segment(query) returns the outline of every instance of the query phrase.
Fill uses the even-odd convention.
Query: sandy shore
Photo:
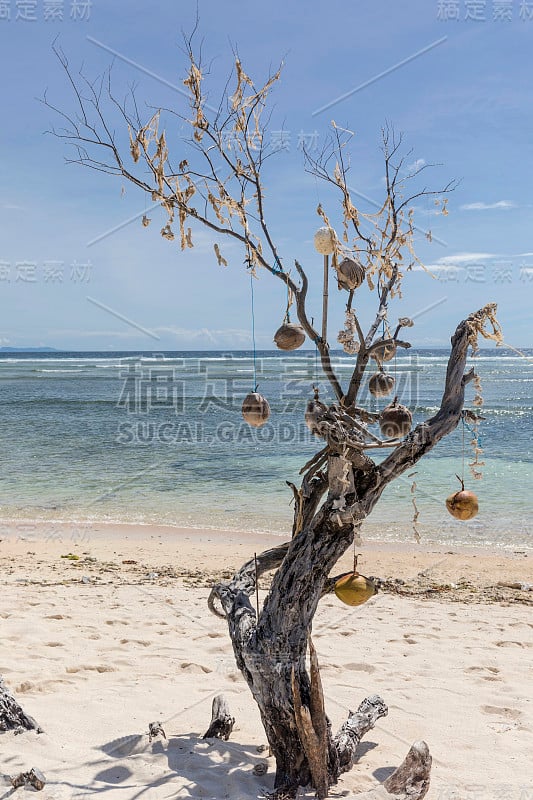
[[[36,765],[48,780],[41,798],[87,797],[111,790],[118,798],[229,798],[251,800],[272,789],[273,762],[256,749],[266,743],[255,706],[240,674],[236,671],[224,622],[209,615],[206,604],[209,583],[230,573],[252,554],[282,541],[279,537],[238,534],[232,532],[122,526],[54,526],[54,537],[47,536],[47,526],[1,525],[0,673],[25,707],[45,729],[45,734],[0,735],[0,773],[12,775]],[[533,583],[533,555],[525,553],[508,554],[373,544],[360,547],[362,572],[382,578],[386,589],[358,610],[342,606],[334,596],[323,599],[315,618],[314,639],[321,664],[328,712],[336,728],[365,695],[379,692],[388,704],[390,712],[366,738],[358,765],[332,791],[332,796],[345,796],[384,780],[415,739],[425,738],[435,758],[429,800],[489,799],[530,800],[532,793],[533,722],[532,707],[533,592],[498,586],[499,582]],[[227,696],[237,723],[229,743],[203,741],[213,696],[221,692]],[[161,719],[168,740],[147,741],[148,722]],[[251,772],[258,762],[269,765],[266,775],[258,778]],[[0,785],[0,799],[8,795],[9,787]]]

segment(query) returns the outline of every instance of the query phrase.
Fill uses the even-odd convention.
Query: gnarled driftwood
[[[231,734],[235,721],[230,712],[228,703],[223,695],[218,695],[213,699],[212,706],[212,716],[210,726],[202,738],[218,738],[227,741]]]
[[[8,690],[0,676],[0,731],[8,731],[13,730],[20,733],[26,730],[35,730],[42,732],[37,723],[32,717],[25,713],[13,696]]]

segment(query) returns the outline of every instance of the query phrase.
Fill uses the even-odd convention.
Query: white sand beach
[[[229,574],[252,554],[280,541],[278,537],[239,535],[229,532],[118,526],[86,526],[82,537],[66,524],[53,541],[44,541],[45,529],[2,526],[0,556],[2,569],[0,674],[26,710],[43,726],[44,733],[0,734],[0,773],[11,776],[36,766],[47,776],[42,800],[90,796],[112,791],[117,798],[256,798],[273,789],[274,764],[260,748],[267,743],[251,693],[235,667],[224,621],[211,616],[206,605],[209,583]],[[360,567],[366,574],[405,581],[397,586],[409,596],[383,591],[361,608],[350,609],[330,595],[321,602],[315,619],[313,636],[321,666],[328,713],[336,729],[367,694],[380,693],[390,712],[362,742],[358,764],[331,791],[332,797],[348,796],[384,780],[403,759],[412,741],[425,738],[434,757],[429,800],[469,798],[524,800],[533,797],[533,737],[532,690],[533,622],[530,592],[495,587],[498,581],[533,582],[532,554],[475,553],[363,544]],[[201,739],[209,724],[212,698],[224,694],[237,721],[229,742]],[[168,738],[148,742],[148,723],[160,720]],[[251,772],[257,763],[265,763],[269,770],[260,778]],[[0,798],[12,792],[5,777]],[[60,558],[71,553],[80,559]]]

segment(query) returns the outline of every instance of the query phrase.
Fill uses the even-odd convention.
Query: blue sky
[[[363,196],[360,207],[368,212],[383,199],[383,166],[379,147],[381,127],[387,120],[403,133],[415,160],[443,165],[433,170],[431,183],[437,187],[456,177],[461,183],[449,200],[449,216],[435,215],[432,199],[417,204],[415,221],[422,231],[430,227],[435,241],[417,235],[417,253],[437,278],[415,270],[404,279],[404,298],[391,306],[391,316],[418,315],[411,339],[415,346],[445,346],[458,321],[487,302],[497,301],[506,341],[517,347],[532,347],[533,255],[532,194],[533,130],[533,2],[500,0],[445,2],[429,0],[328,2],[219,2],[199,0],[203,53],[211,65],[212,98],[221,89],[232,64],[232,49],[236,47],[248,73],[259,80],[283,59],[283,76],[275,91],[272,130],[284,128],[289,135],[286,148],[269,161],[265,178],[268,220],[286,265],[298,258],[316,284],[310,294],[310,315],[320,316],[321,257],[313,251],[312,237],[320,222],[314,210],[321,200],[333,222],[339,222],[338,211],[324,187],[304,171],[299,141],[303,135],[319,145],[325,141],[331,119],[353,131],[350,185]],[[75,102],[50,46],[56,37],[73,67],[96,77],[114,60],[113,86],[120,97],[134,81],[139,102],[185,110],[181,81],[186,67],[180,31],[192,29],[197,4],[187,1],[150,3],[93,0],[89,9],[82,0],[7,0],[0,4],[0,56],[3,78],[0,177],[0,344],[20,347],[42,345],[66,349],[222,349],[251,347],[249,282],[238,247],[219,244],[230,266],[218,267],[210,233],[197,233],[195,250],[181,253],[178,241],[168,242],[159,236],[164,217],[134,186],[65,162],[66,149],[60,140],[44,132],[58,121],[38,100],[46,90],[49,102],[70,111]],[[282,284],[263,272],[255,288],[257,346],[272,348],[272,337],[283,316],[285,299]],[[343,320],[341,294],[331,292],[330,330],[332,341]],[[363,291],[355,304],[364,322],[369,322],[375,296]],[[169,133],[170,147],[180,155],[179,130]],[[143,229],[139,216],[148,208],[155,224]]]

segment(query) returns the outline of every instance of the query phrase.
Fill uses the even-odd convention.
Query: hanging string
[[[292,292],[289,283],[289,275],[287,272],[286,276],[287,292],[287,304],[285,316],[284,321],[286,324],[290,323],[290,308],[292,304],[293,300]]]
[[[357,538],[354,534],[353,545],[353,574],[357,573],[357,569],[358,557],[362,554],[357,554],[356,551],[356,540]]]
[[[462,484],[464,487],[465,467],[465,423],[464,412],[462,415],[462,477]]]
[[[315,386],[318,387],[318,350],[317,341],[315,338]],[[312,317],[311,321],[311,325],[314,329],[314,317]]]
[[[251,299],[252,334],[253,354],[254,390],[252,391],[256,392],[258,387],[257,380],[256,355],[255,325],[254,300],[253,273],[251,270],[250,275]]]

